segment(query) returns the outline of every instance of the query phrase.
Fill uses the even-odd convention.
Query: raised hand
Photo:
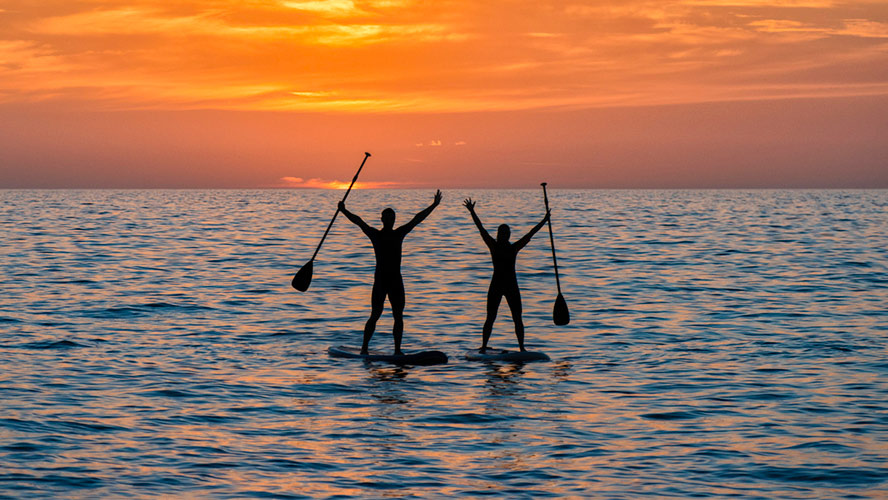
[[[433,203],[434,205],[438,205],[440,202],[442,198],[442,194],[440,190],[437,190],[437,191],[434,197],[434,201]]]
[[[463,203],[466,208],[471,212],[473,212],[474,211],[475,203],[471,198],[466,198]]]
[[[345,205],[344,201],[339,201],[338,206],[338,210],[342,212],[345,212]]]

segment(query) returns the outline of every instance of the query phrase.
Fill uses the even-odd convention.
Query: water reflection
[[[534,239],[518,261],[529,341],[556,361],[523,365],[469,363],[453,356],[478,345],[490,259],[460,203],[442,203],[434,216],[416,229],[403,269],[410,299],[406,348],[447,351],[454,362],[438,367],[399,367],[329,359],[328,346],[359,342],[374,263],[369,247],[354,251],[354,227],[336,223],[319,258],[311,291],[296,295],[289,286],[290,269],[312,253],[341,192],[60,191],[0,192],[0,214],[8,243],[0,267],[6,279],[0,320],[0,414],[0,498],[233,497],[599,497],[884,498],[888,492],[886,430],[885,291],[888,284],[888,192],[751,192],[559,191],[559,265],[575,318],[565,329],[552,328],[551,301],[555,286],[548,244]],[[538,192],[448,193],[449,200],[483,196],[509,225],[524,225],[524,214],[539,210]],[[355,210],[366,212],[390,204],[415,212],[428,204],[428,191],[363,191],[354,195]]]
[[[517,363],[501,364],[491,363],[487,365],[486,374],[486,381],[485,385],[489,391],[490,395],[496,398],[517,395],[521,389],[521,378],[524,374],[524,363]]]
[[[409,387],[406,391],[404,387],[409,370],[401,366],[381,366],[370,363],[365,363],[365,367],[370,375],[370,396],[380,404],[377,408],[379,416],[391,417],[401,413],[397,406],[409,404],[411,400],[409,396]]]
[[[490,363],[485,368],[485,382],[486,396],[483,400],[485,414],[504,418],[497,423],[493,442],[503,439],[508,440],[507,436],[511,434],[516,425],[514,418],[522,415],[522,393],[524,389],[522,379],[525,373],[523,364],[504,364]]]
[[[561,361],[557,361],[553,363],[552,372],[552,377],[557,381],[567,381],[570,374],[572,370],[572,364],[566,360]]]

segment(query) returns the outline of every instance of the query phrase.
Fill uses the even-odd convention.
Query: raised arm
[[[542,220],[536,225],[524,236],[520,239],[514,244],[517,251],[521,249],[528,244],[531,239],[542,227],[550,218],[550,211],[547,210],[546,214]]]
[[[346,209],[344,202],[340,200],[338,206],[339,211],[343,213],[351,222],[357,225],[361,228],[364,233],[369,235],[372,230],[372,228],[367,224],[358,216]]]
[[[403,231],[405,234],[408,233],[420,223],[439,205],[442,198],[442,194],[440,190],[437,190],[433,202],[430,206],[416,214],[413,219],[398,229],[399,231]]]
[[[472,198],[468,198],[464,200],[464,205],[470,213],[475,224],[477,228],[478,228],[483,240],[488,246],[492,246],[495,242],[495,241],[486,230],[483,226],[481,222],[474,209],[476,203],[470,199]]]

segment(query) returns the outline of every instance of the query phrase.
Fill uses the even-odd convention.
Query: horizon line
[[[757,191],[800,190],[888,190],[888,186],[830,186],[826,187],[806,186],[766,186],[750,187],[746,186],[720,187],[621,187],[557,187],[547,183],[548,190],[606,191],[650,190],[673,191],[682,190],[686,191],[729,190]],[[0,191],[47,191],[78,190],[84,191],[91,190],[126,191],[153,190],[218,190],[282,190],[305,191],[344,191],[344,188],[296,187],[266,186],[257,186],[253,187],[0,187]],[[538,187],[401,187],[353,188],[353,190],[368,191],[395,190],[399,191],[445,189],[452,190],[538,190]]]

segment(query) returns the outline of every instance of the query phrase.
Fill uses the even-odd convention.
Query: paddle
[[[339,211],[338,206],[336,211],[311,258],[295,275],[291,283],[296,290],[305,292],[308,289],[311,282],[313,270],[313,262],[321,247],[326,237],[335,221]],[[345,202],[363,167],[366,161],[372,154],[368,152],[365,152],[365,156],[360,166],[352,180],[341,201]]]
[[[570,322],[570,317],[568,307],[561,291],[556,255],[555,250],[554,239],[550,216],[548,223],[552,253],[558,293],[553,310],[553,318],[554,324],[559,326],[566,325]],[[544,182],[540,185],[543,186],[545,206],[547,213],[549,212],[549,204],[546,189],[547,183]]]

